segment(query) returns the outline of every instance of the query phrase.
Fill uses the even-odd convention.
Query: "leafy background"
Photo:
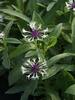
[[[2,75],[6,73],[8,73],[8,79],[9,87],[5,93],[7,94],[22,93],[21,100],[28,100],[29,96],[32,96],[34,100],[38,99],[39,100],[75,100],[75,17],[74,13],[75,14],[72,10],[68,11],[65,6],[65,2],[69,1],[67,0],[14,0],[0,0],[0,32],[4,31],[5,35],[4,40],[0,39],[0,75]],[[26,75],[22,75],[20,66],[22,65],[23,61],[27,60],[25,59],[27,58],[31,58],[38,54],[39,56],[40,54],[43,59],[43,55],[47,61],[48,67],[48,75],[39,80],[27,80],[25,76]],[[22,28],[27,28],[27,25],[32,19],[43,25],[43,27],[48,27],[50,31],[47,39],[37,44],[41,44],[41,46],[39,46],[38,52],[33,44],[30,44],[25,41],[24,40],[22,34]]]

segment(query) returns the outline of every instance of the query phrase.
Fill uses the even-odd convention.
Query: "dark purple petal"
[[[36,63],[32,64],[32,65],[31,69],[32,73],[36,73],[39,72],[39,63]]]
[[[71,7],[72,9],[75,8],[75,2],[73,3],[72,3]]]
[[[32,34],[31,34],[33,38],[37,38],[41,36],[41,32],[40,32],[37,30],[32,30]]]

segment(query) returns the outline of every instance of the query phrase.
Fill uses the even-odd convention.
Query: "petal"
[[[30,33],[30,31],[28,31],[23,28],[22,31],[24,33]]]
[[[39,76],[36,74],[38,73],[34,74],[33,74],[31,78],[35,80],[35,79],[39,79]]]
[[[43,38],[47,38],[45,37],[49,36],[44,34],[42,37]]]
[[[67,2],[65,3],[67,8],[70,9],[71,4],[70,4]]]
[[[73,0],[69,0],[69,3],[72,4],[73,2]]]
[[[49,32],[49,29],[47,28],[43,30],[44,33]]]
[[[31,29],[36,29],[36,22],[30,22],[29,26],[30,26]]]
[[[75,8],[73,8],[73,11],[75,11]]]
[[[38,29],[39,31],[42,27],[42,25],[40,23]]]
[[[32,74],[31,72],[28,76],[27,74],[27,78],[30,79]]]
[[[26,68],[22,66],[21,65],[21,70],[24,75],[26,72],[28,72]]]

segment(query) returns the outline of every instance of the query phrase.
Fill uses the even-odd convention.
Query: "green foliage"
[[[35,100],[37,96],[41,99],[38,100],[75,100],[75,49],[75,13],[72,9],[68,10],[66,7],[65,1],[66,2],[70,1],[68,0],[14,0],[1,0],[0,3],[0,75],[2,75],[7,71],[9,72],[8,76],[8,80],[9,88],[6,92],[8,94],[12,94],[21,92],[22,94],[21,99],[19,100],[30,100],[28,99],[30,95],[33,96],[34,100]],[[30,69],[33,67],[33,63],[27,62],[29,58],[31,62],[35,57],[37,62],[39,61],[41,67],[35,69],[37,70],[37,75],[36,74],[34,75],[36,72],[34,69]],[[39,76],[39,80],[34,78],[35,77]],[[42,71],[42,66],[44,63],[45,65]],[[31,26],[31,22],[36,22],[34,23]],[[34,41],[29,41],[29,39],[31,40],[32,39]],[[21,69],[23,68],[23,65],[25,69]],[[34,80],[31,78],[33,76]],[[45,72],[45,75],[42,73]],[[28,66],[26,65],[24,64],[28,64]],[[24,33],[22,32],[25,31]],[[36,35],[37,32],[37,37]],[[43,38],[41,37],[44,36]]]

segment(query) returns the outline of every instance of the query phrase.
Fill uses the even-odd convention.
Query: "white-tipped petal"
[[[47,38],[45,37],[49,36],[44,34],[42,37],[43,38]]]
[[[28,76],[27,74],[27,78],[30,79],[32,74],[31,72]]]
[[[30,33],[30,32],[24,29],[22,29],[22,32],[25,33]]]
[[[30,77],[35,80],[35,79],[39,79],[39,76],[36,74],[38,73],[32,75],[34,76]]]
[[[45,33],[49,31],[50,30],[47,28],[42,31]]]
[[[73,11],[75,11],[75,8],[73,8]]]
[[[28,32],[24,29],[22,29],[22,32],[24,33]]]
[[[42,28],[42,26],[43,25],[39,24],[38,30]]]
[[[44,72],[40,72],[43,77],[45,75]]]
[[[21,66],[21,70],[24,75],[27,71],[28,72],[25,67]]]
[[[73,2],[73,0],[69,0],[69,3],[72,4]]]
[[[27,61],[30,65],[31,63],[31,62],[29,58]]]
[[[31,29],[36,29],[36,22],[30,22],[29,26],[30,26]]]
[[[71,9],[71,3],[70,5],[67,1],[65,4],[66,4],[67,9]]]

